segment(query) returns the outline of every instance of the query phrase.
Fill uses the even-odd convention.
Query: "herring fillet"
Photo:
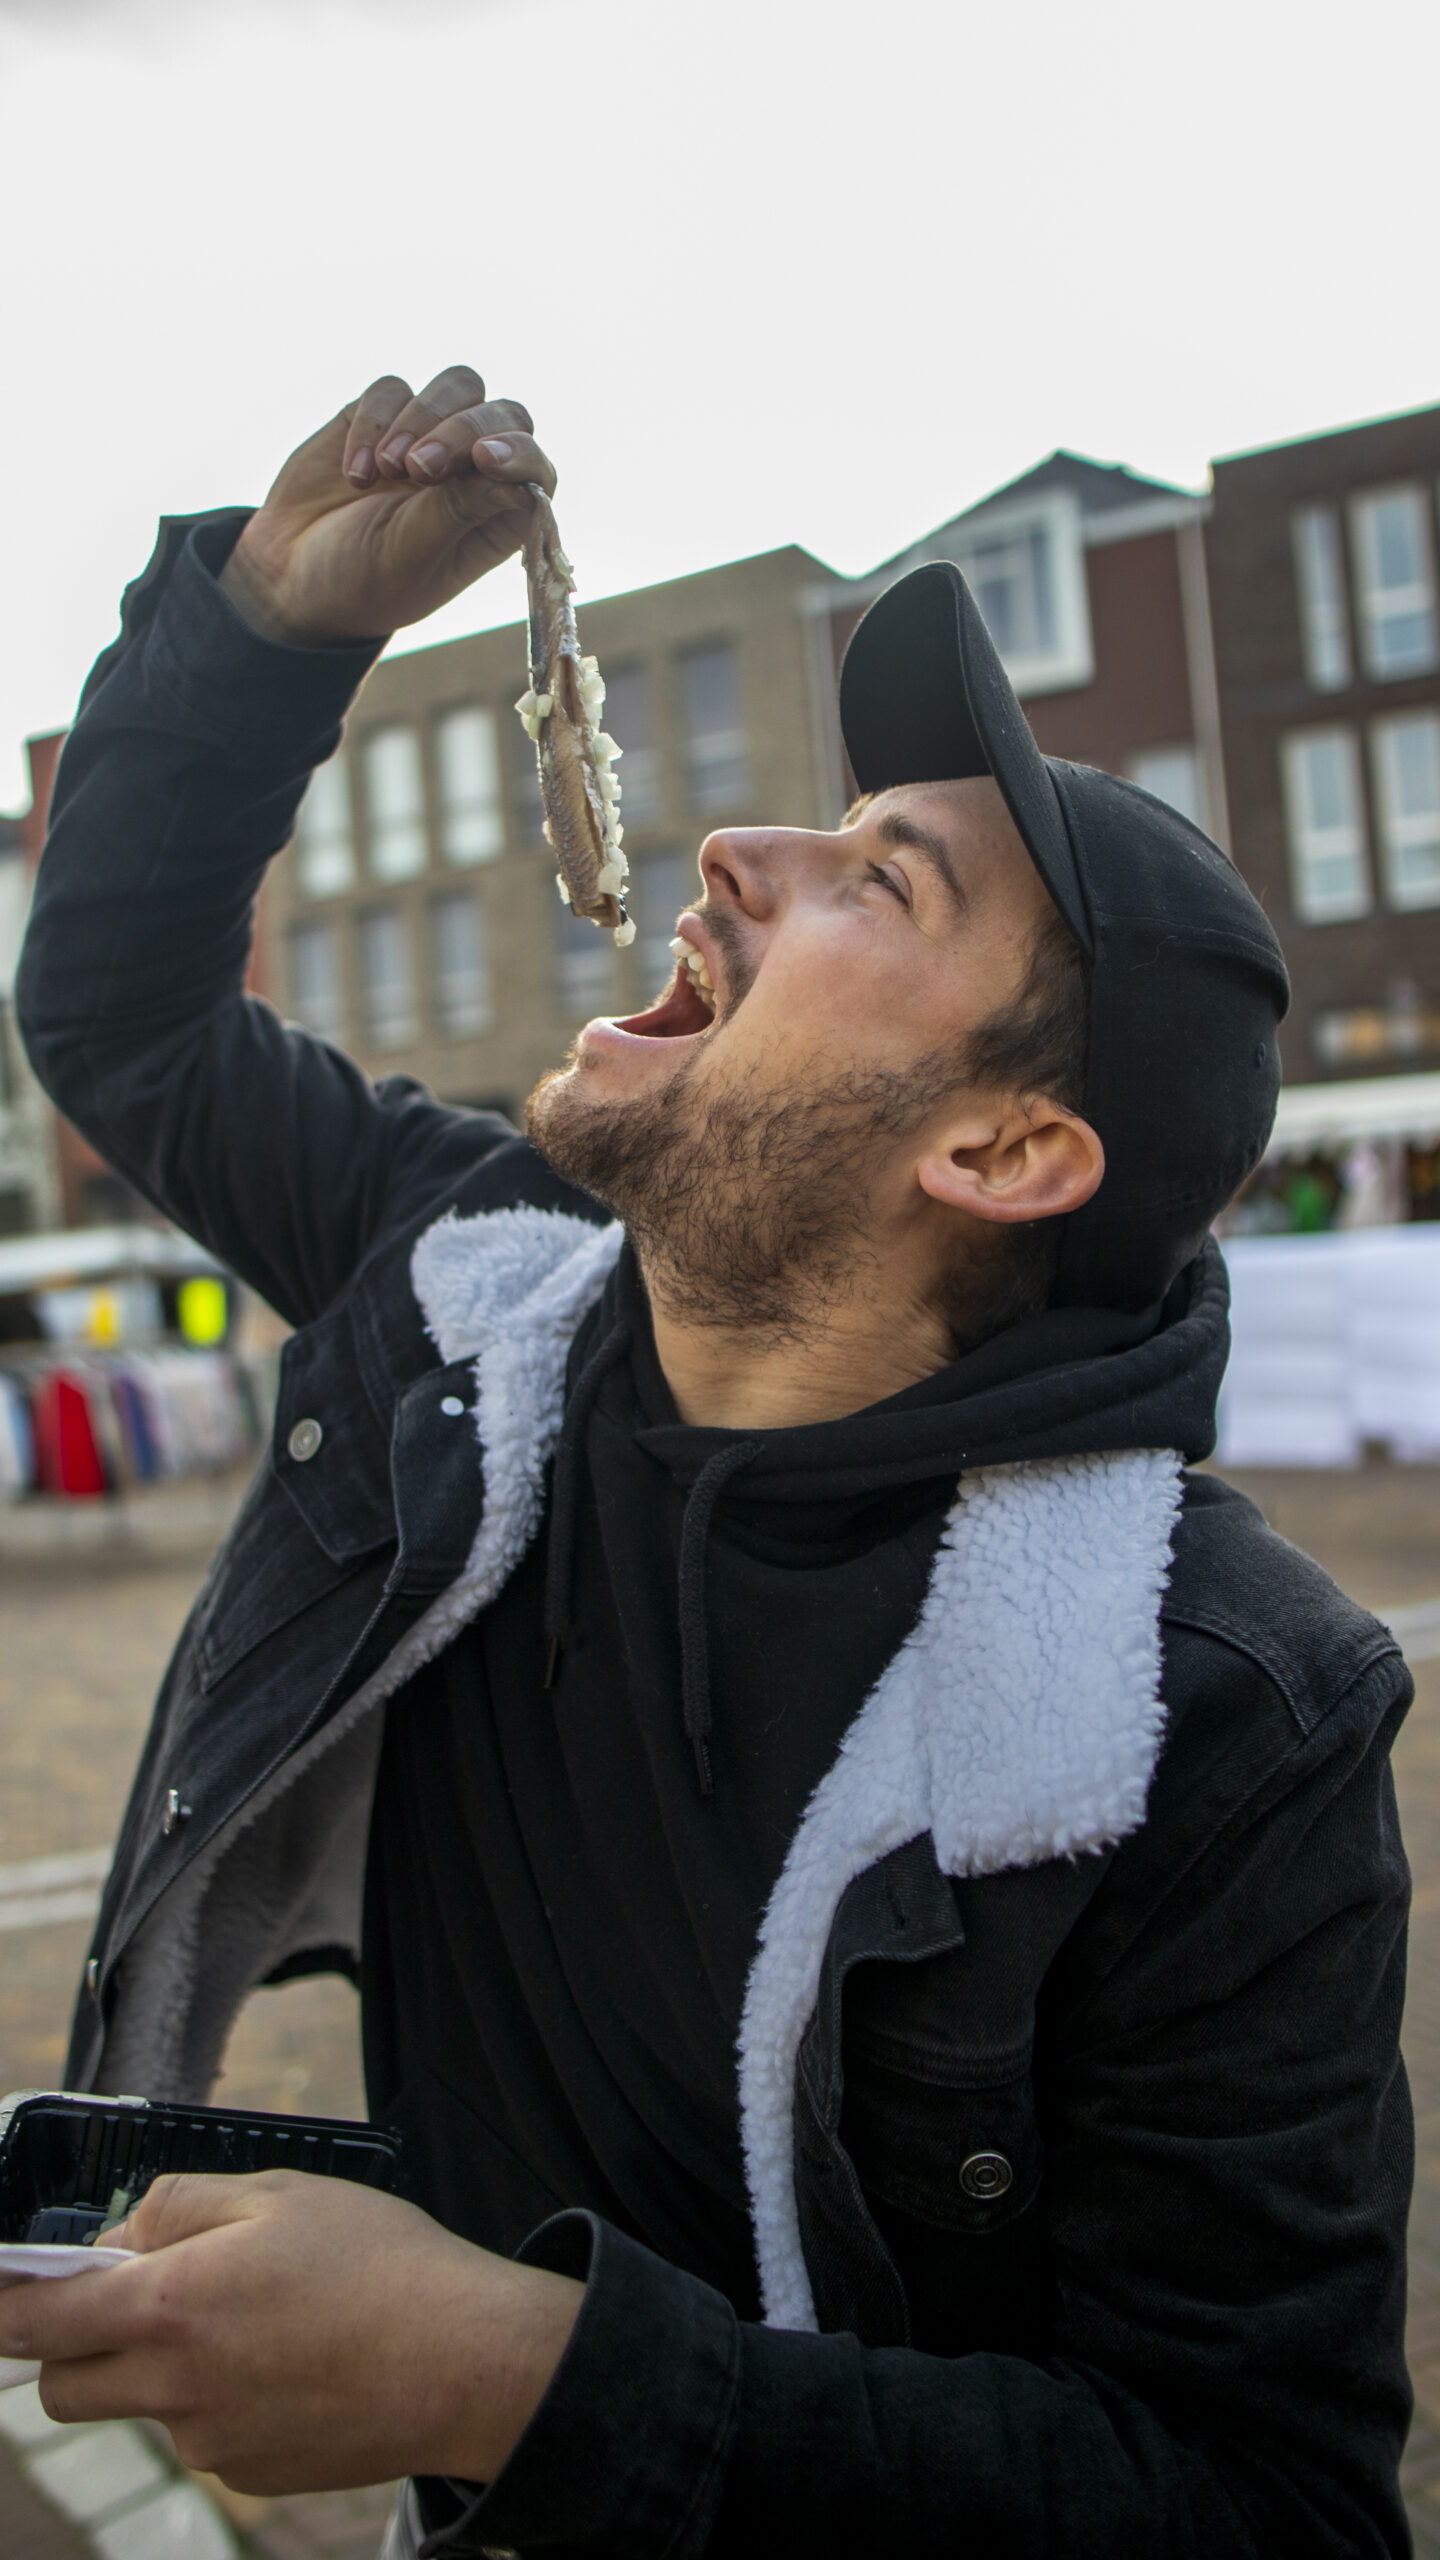
[[[599,727],[605,688],[595,659],[581,654],[572,597],[574,578],[547,495],[535,484],[527,484],[533,507],[523,553],[528,595],[530,686],[515,707],[536,748],[546,837],[558,861],[557,886],[574,912],[615,933],[617,944],[628,944],[636,933],[624,897],[629,874],[619,816],[620,785],[612,767],[622,750]]]

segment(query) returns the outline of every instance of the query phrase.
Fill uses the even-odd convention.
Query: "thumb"
[[[147,2254],[228,2224],[252,2219],[261,2207],[255,2191],[260,2181],[249,2176],[180,2173],[158,2177],[124,2223],[106,2236],[109,2244]]]

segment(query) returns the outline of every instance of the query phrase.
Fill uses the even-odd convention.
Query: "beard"
[[[871,1214],[872,1178],[893,1155],[894,1142],[920,1128],[935,1104],[935,1060],[914,1071],[820,1067],[771,1089],[755,1074],[742,1091],[717,1090],[704,1073],[704,1050],[689,1050],[663,1086],[621,1103],[594,1100],[575,1052],[566,1068],[541,1080],[525,1107],[526,1134],[554,1169],[624,1219],[652,1291],[675,1319],[794,1338],[806,1331],[818,1307],[849,1295],[880,1267]],[[728,917],[706,910],[711,929],[725,945],[729,996],[717,1027],[731,1017],[750,983]],[[945,1060],[945,1081],[953,1084],[954,1060]]]

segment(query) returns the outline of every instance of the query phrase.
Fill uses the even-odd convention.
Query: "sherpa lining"
[[[94,2086],[185,2102],[204,2099],[214,2081],[236,2011],[250,1990],[285,1959],[322,1945],[359,1949],[360,1901],[380,1727],[375,1711],[497,1596],[538,1527],[545,1469],[560,1431],[569,1343],[618,1256],[624,1232],[563,1213],[518,1206],[462,1221],[452,1213],[425,1232],[412,1254],[412,1285],[444,1364],[476,1355],[474,1425],[483,1455],[486,1494],[481,1522],[463,1573],[407,1632],[382,1665],[313,1739],[281,1764],[183,1871],[138,1929],[120,1965],[115,2008]]]
[[[1140,1826],[1161,1739],[1159,1608],[1181,1496],[1181,1461],[1174,1451],[1145,1451],[986,1468],[965,1481],[946,1527],[918,1624],[882,1675],[802,1816],[764,1919],[743,2009],[739,2048],[742,2133],[765,2315],[775,2327],[814,2329],[816,2315],[800,2242],[793,2172],[794,2077],[799,2044],[814,2008],[831,1924],[847,1884],[894,1849],[929,1832],[942,1871],[960,1878],[1107,1847]]]

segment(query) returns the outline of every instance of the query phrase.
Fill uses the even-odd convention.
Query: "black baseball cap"
[[[840,703],[844,740],[861,791],[992,775],[1051,897],[1090,961],[1090,1032],[1084,1110],[1106,1149],[1106,1172],[1093,1199],[1067,1217],[1051,1304],[1142,1308],[1157,1302],[1200,1248],[1215,1217],[1260,1159],[1272,1128],[1280,1075],[1276,1033],[1290,995],[1281,949],[1268,920],[1229,859],[1192,823],[1132,782],[1041,754],[964,578],[954,564],[940,560],[911,571],[874,602],[852,635],[841,672]]]

